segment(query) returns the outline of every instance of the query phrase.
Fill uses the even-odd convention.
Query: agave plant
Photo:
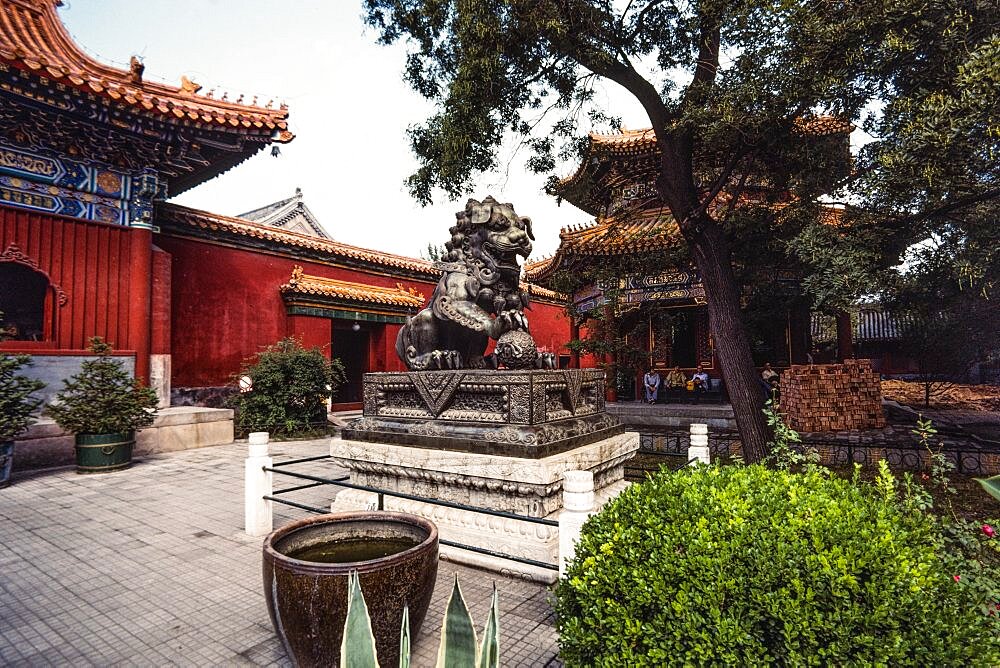
[[[443,623],[436,667],[441,668],[499,668],[499,619],[498,594],[495,586],[489,615],[483,632],[482,643],[478,644],[473,620],[465,603],[457,576],[447,605]],[[357,572],[351,572],[348,587],[349,592],[348,611],[342,640],[340,665],[344,668],[379,668],[374,636],[372,632],[370,619]],[[408,608],[404,608],[401,627],[399,668],[410,668],[410,640]]]
[[[985,491],[999,501],[1000,501],[1000,475],[999,475],[988,478],[977,478],[976,480],[981,484]]]

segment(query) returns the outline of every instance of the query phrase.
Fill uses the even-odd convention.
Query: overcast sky
[[[407,193],[402,182],[416,167],[404,130],[427,117],[433,108],[402,81],[405,48],[379,46],[362,21],[360,0],[65,0],[59,14],[79,45],[99,60],[125,68],[131,54],[139,55],[145,63],[145,77],[178,85],[182,74],[210,89],[227,90],[231,101],[243,95],[288,102],[291,128],[298,137],[274,158],[267,149],[234,169],[171,200],[187,206],[233,215],[291,196],[301,186],[307,204],[335,239],[352,244],[417,257],[430,242],[444,243],[455,212],[465,204],[440,198],[433,207],[421,208]],[[545,177],[525,172],[518,158],[508,174],[484,175],[471,195],[481,199],[488,194],[514,204],[518,214],[532,217],[536,239],[534,258],[555,251],[560,227],[591,221],[589,215],[564,202],[561,206],[542,192]],[[643,127],[645,119],[637,105],[629,107],[627,96],[613,93],[616,112],[623,116],[626,127]],[[565,165],[559,175],[573,171],[577,165]]]

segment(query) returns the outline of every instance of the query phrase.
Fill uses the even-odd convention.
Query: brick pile
[[[881,404],[880,376],[872,370],[870,360],[847,360],[841,364],[813,365],[793,365],[781,374],[781,412],[785,414],[788,425],[799,432],[816,432],[876,429],[885,428],[885,419]]]

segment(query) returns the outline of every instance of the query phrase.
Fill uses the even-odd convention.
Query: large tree
[[[415,89],[439,104],[434,116],[411,129],[411,141],[422,166],[407,180],[413,195],[426,204],[438,188],[454,198],[469,192],[475,174],[498,167],[498,148],[508,131],[523,135],[534,153],[528,165],[539,172],[554,171],[558,160],[580,155],[581,122],[617,124],[610,111],[594,107],[594,82],[598,77],[621,86],[642,106],[663,156],[653,186],[676,222],[708,292],[711,326],[748,461],[764,458],[767,438],[762,403],[740,306],[741,290],[733,259],[747,220],[719,201],[738,199],[746,182],[762,179],[796,190],[797,204],[774,216],[776,234],[787,220],[796,227],[791,249],[823,275],[817,286],[849,282],[836,256],[821,242],[851,238],[867,263],[864,222],[857,225],[860,235],[822,231],[815,207],[822,193],[838,187],[830,178],[858,179],[846,174],[847,152],[836,165],[828,146],[818,152],[802,135],[802,120],[821,113],[857,121],[875,100],[891,99],[903,87],[900,72],[933,70],[922,47],[911,43],[914,33],[934,31],[923,24],[934,11],[942,15],[981,10],[980,3],[855,0],[803,1],[776,0],[365,0],[367,21],[387,44],[404,38],[411,45],[405,75]],[[886,238],[897,254],[914,224],[901,222]]]

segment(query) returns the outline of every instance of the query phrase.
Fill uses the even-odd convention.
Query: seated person
[[[773,378],[776,382],[780,378],[779,374],[772,369],[770,364],[768,361],[761,372],[761,376],[764,381],[769,384],[770,384]]]
[[[656,400],[661,380],[657,371],[651,367],[644,376],[643,379],[645,394],[646,403],[653,404]]]
[[[700,394],[706,393],[710,388],[709,376],[703,365],[693,374],[691,381],[693,384],[693,390],[695,394],[695,400],[697,401]]]
[[[686,378],[684,374],[677,365],[668,374],[664,382],[664,386],[673,390],[683,389],[686,384]]]

